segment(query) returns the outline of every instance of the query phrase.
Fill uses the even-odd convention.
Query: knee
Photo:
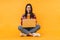
[[[22,26],[18,26],[18,30],[21,30],[22,28]]]
[[[37,29],[40,29],[40,25],[36,25]]]

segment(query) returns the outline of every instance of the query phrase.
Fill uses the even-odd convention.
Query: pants
[[[21,31],[23,33],[27,34],[31,33],[35,33],[39,28],[40,30],[40,25],[36,25],[36,27],[32,28],[24,28],[21,26],[18,27],[19,31]]]

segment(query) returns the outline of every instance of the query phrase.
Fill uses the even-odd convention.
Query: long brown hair
[[[27,4],[25,8],[25,17],[27,17],[27,12],[28,14],[27,10],[27,6],[30,6],[31,9],[30,14],[30,18],[33,18],[34,16],[32,6],[31,4]]]

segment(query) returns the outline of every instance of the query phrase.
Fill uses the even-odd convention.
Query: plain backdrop
[[[3,40],[60,40],[60,0],[0,0],[0,39]],[[18,27],[20,24],[21,20],[20,20],[22,15],[23,15],[25,11],[24,12],[26,4],[29,4],[27,3],[31,3],[33,7],[33,13],[36,15],[38,23],[40,24],[41,28],[38,32],[39,33],[42,35],[39,37],[20,37],[20,30],[19,32]]]

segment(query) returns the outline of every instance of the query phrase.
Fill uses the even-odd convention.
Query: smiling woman
[[[22,18],[21,18],[21,26],[18,27],[18,28],[23,34],[21,36],[27,36],[27,35],[30,35],[30,36],[41,36],[40,35],[35,33],[41,27],[37,24],[37,21],[35,15],[33,14],[32,5],[31,4],[27,4],[25,9],[25,14],[22,16]],[[24,23],[25,20],[27,21]],[[23,25],[26,27],[23,27]],[[34,25],[36,25],[35,28]],[[33,22],[33,25],[32,25]],[[31,19],[33,19],[31,20]],[[24,21],[23,20],[24,20]],[[33,20],[33,21],[32,21]],[[35,20],[35,21],[34,20]],[[30,21],[30,22],[29,22]],[[36,24],[35,24],[36,23]],[[29,26],[28,25],[29,25]],[[32,25],[32,26],[31,25]]]
[[[60,40],[60,0],[0,0],[0,40]],[[21,16],[23,16],[23,14],[25,11],[24,11],[25,9],[24,8],[25,8],[26,4],[31,3],[32,6],[33,6],[33,13],[34,13],[34,15],[36,15],[36,19],[39,25],[40,23],[41,29],[37,31],[38,33],[42,35],[40,37],[20,37],[20,35],[19,35],[21,32],[18,29],[19,24],[21,24],[20,20],[21,21]],[[30,18],[30,17],[29,17]],[[21,25],[20,26],[21,26]]]

